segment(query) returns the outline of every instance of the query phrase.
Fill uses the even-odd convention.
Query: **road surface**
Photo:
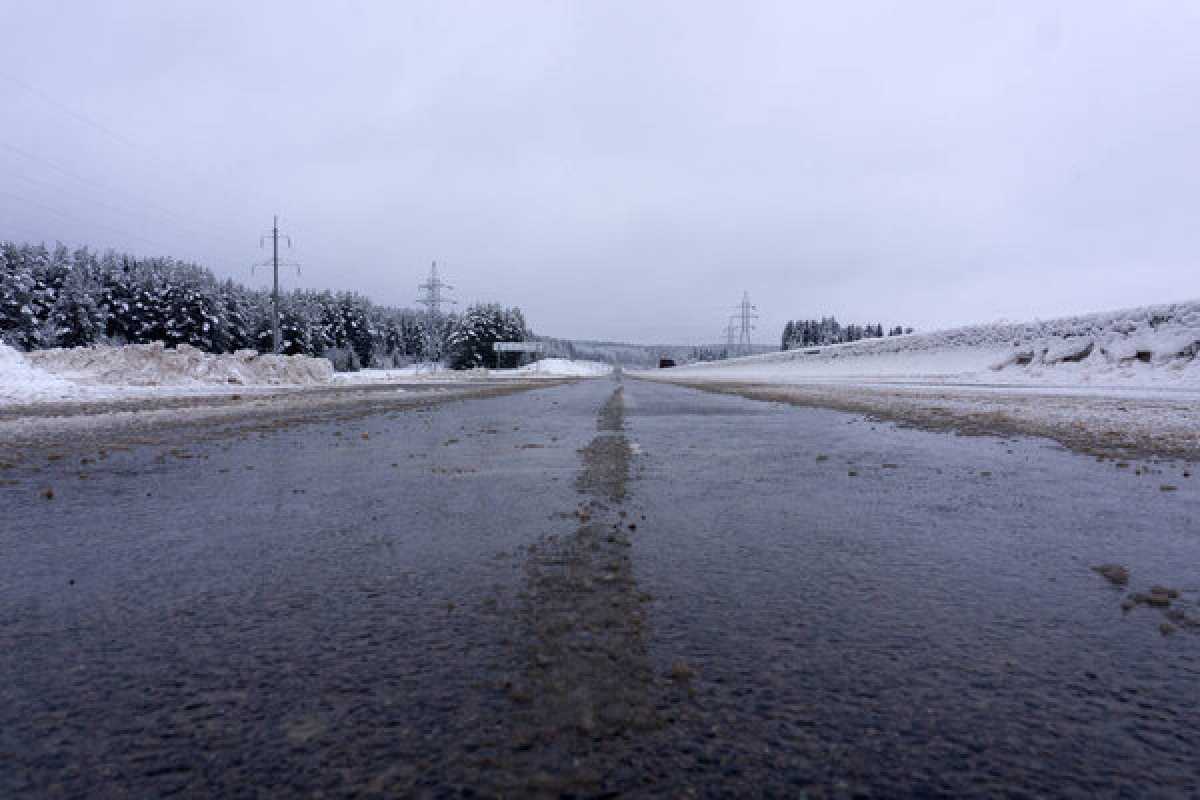
[[[1195,796],[1200,788],[1200,482],[1184,464],[1100,461],[1040,439],[966,437],[897,428],[852,414],[769,403],[638,381],[604,379],[490,397],[390,408],[378,398],[365,413],[292,419],[287,426],[160,431],[119,447],[89,440],[91,451],[26,449],[0,476],[0,797],[246,796],[907,796]],[[1106,563],[1127,567],[1129,584],[1119,587],[1091,569]]]

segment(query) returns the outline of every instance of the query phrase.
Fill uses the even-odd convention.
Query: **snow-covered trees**
[[[232,281],[218,282],[208,269],[170,259],[143,259],[110,252],[99,255],[83,248],[72,253],[59,244],[52,252],[43,246],[0,242],[0,339],[22,350],[59,346],[72,347],[101,342],[187,344],[214,354],[252,348],[268,353],[272,346],[270,299],[268,292],[249,289]],[[337,355],[340,367],[397,366],[425,357],[424,316],[408,309],[377,306],[359,294],[295,290],[281,295],[281,335],[285,354]],[[446,316],[440,323],[466,341],[488,341],[484,362],[494,364],[489,337],[521,339],[526,327],[519,311],[490,306],[477,308],[478,336],[463,329],[457,316]],[[466,355],[464,363],[475,363],[474,355]]]
[[[447,343],[450,367],[457,369],[481,367],[492,368],[517,366],[519,354],[513,353],[497,354],[492,346],[497,342],[512,342],[526,340],[528,332],[523,313],[517,308],[504,308],[497,304],[478,304],[470,307],[452,324]]]
[[[3,243],[0,247],[0,337],[17,348],[26,350],[42,346],[42,326],[47,310],[43,288],[39,288],[39,265],[44,276],[44,264],[37,263],[45,253],[44,248],[17,248]]]
[[[104,334],[103,317],[87,277],[79,273],[73,273],[66,277],[63,287],[59,290],[53,307],[50,312],[50,329],[56,345],[64,347],[76,347],[91,345]]]
[[[789,321],[785,324],[781,339],[782,351],[800,347],[848,342],[869,338],[879,338],[885,336],[882,324],[857,325],[853,324],[842,326],[834,317],[830,316],[819,320],[797,320]],[[891,330],[896,333],[904,329],[898,327]],[[910,327],[906,332],[913,332]]]

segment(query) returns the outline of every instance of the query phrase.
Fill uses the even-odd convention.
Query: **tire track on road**
[[[505,685],[514,706],[507,733],[512,759],[496,766],[500,792],[522,795],[588,793],[625,786],[639,777],[628,756],[637,734],[663,728],[656,677],[647,652],[644,607],[650,597],[639,590],[633,571],[631,536],[637,526],[624,506],[632,452],[624,433],[623,388],[619,385],[598,413],[596,437],[581,450],[582,466],[575,486],[585,498],[573,514],[579,525],[571,535],[548,538],[529,548],[522,596],[517,612],[522,637],[516,654],[519,672]]]

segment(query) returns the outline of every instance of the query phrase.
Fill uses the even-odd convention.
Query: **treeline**
[[[267,354],[273,347],[270,292],[218,279],[205,267],[168,258],[139,258],[110,251],[100,254],[88,249],[0,242],[0,340],[22,350],[102,344],[133,344],[161,342],[169,346],[184,344],[215,354],[250,348]],[[499,366],[490,342],[523,340],[528,333],[521,310],[486,304],[432,320],[422,311],[376,305],[360,294],[296,289],[280,294],[281,352],[329,357],[338,369],[397,366],[439,355],[454,367]]]
[[[885,337],[884,329],[881,324],[855,325],[857,324],[841,325],[833,316],[815,320],[799,320],[789,321],[785,324],[782,335],[782,351],[801,347],[825,345],[857,341],[863,339]],[[887,330],[887,336],[900,335],[913,332],[912,327],[895,326]]]

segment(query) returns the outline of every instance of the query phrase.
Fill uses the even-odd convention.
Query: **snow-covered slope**
[[[1019,324],[997,323],[919,334],[882,338],[681,367],[660,373],[665,378],[782,383],[797,383],[823,380],[949,383],[1176,387],[1200,390],[1200,302],[1188,302]]]

